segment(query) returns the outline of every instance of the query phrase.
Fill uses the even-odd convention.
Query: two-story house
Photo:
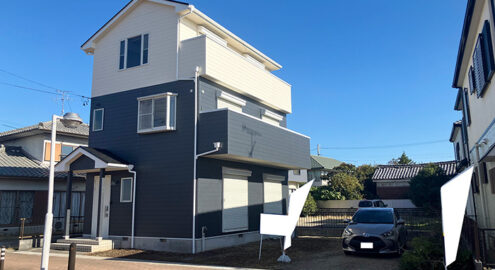
[[[29,126],[0,133],[0,222],[1,234],[17,235],[23,218],[25,226],[38,226],[43,224],[46,212],[50,153],[50,137],[52,122],[48,121]],[[57,138],[55,148],[55,161],[59,161],[79,146],[88,144],[89,125],[84,124],[75,129],[67,129],[60,122],[57,126]],[[55,178],[54,207],[54,231],[64,233],[65,206],[68,204],[66,194],[67,187],[65,173],[58,173]],[[74,177],[73,181],[71,202],[72,208],[72,230],[82,232],[82,221],[84,214],[85,185],[83,177]],[[30,227],[30,231],[35,230]]]
[[[495,264],[495,258],[488,256],[495,253],[495,202],[495,84],[492,84],[495,71],[494,49],[495,7],[494,0],[469,0],[467,5],[452,86],[459,90],[454,108],[462,111],[462,122],[454,124],[451,140],[455,143],[455,153],[459,160],[466,159],[468,164],[475,166],[474,174],[471,189],[471,203],[475,211],[471,217],[475,219],[479,228],[482,250],[481,255],[485,263]]]
[[[86,237],[113,239],[115,246],[192,253],[259,240],[259,213],[285,213],[288,193],[288,170],[309,169],[309,137],[287,129],[286,118],[291,112],[291,85],[271,73],[281,68],[279,64],[192,6],[178,1],[156,0],[132,0],[82,45],[82,50],[93,57],[93,75],[89,147],[80,147],[56,165],[56,170],[87,173],[85,221],[84,232]]]

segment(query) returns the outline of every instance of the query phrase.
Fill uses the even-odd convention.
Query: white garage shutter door
[[[248,182],[247,177],[230,175],[225,175],[223,181],[223,232],[246,230],[248,229]]]
[[[275,214],[282,214],[282,198],[283,200],[282,193],[282,183],[279,181],[274,181],[264,180],[264,213]]]

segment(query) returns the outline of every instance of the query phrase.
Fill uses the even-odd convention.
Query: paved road
[[[394,270],[399,269],[399,264],[400,258],[391,256],[380,256],[348,255],[344,255],[342,251],[337,252],[325,252],[311,258],[312,259],[292,263],[282,268],[285,270],[298,270],[302,269],[323,270],[345,270],[349,269],[358,270]]]
[[[76,270],[83,270],[103,269],[108,270],[133,270],[137,269],[142,270],[179,270],[192,269],[201,270],[224,269],[237,269],[239,268],[203,266],[199,266],[183,264],[165,263],[156,262],[136,261],[121,259],[110,259],[101,257],[87,256],[80,256],[79,254],[76,263]],[[39,253],[19,252],[9,252],[6,254],[5,265],[5,270],[28,270],[39,269],[40,265],[41,257]],[[50,258],[50,262],[49,266],[50,270],[67,270],[67,254],[53,254]]]

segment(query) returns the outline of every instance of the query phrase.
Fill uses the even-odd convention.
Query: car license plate
[[[361,242],[360,244],[360,248],[363,249],[373,249],[373,243],[371,242]]]

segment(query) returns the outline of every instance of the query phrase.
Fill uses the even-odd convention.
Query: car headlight
[[[390,237],[394,235],[394,230],[391,230],[382,234],[384,237]]]
[[[342,235],[343,237],[347,237],[352,235],[352,232],[347,228],[345,228]]]

